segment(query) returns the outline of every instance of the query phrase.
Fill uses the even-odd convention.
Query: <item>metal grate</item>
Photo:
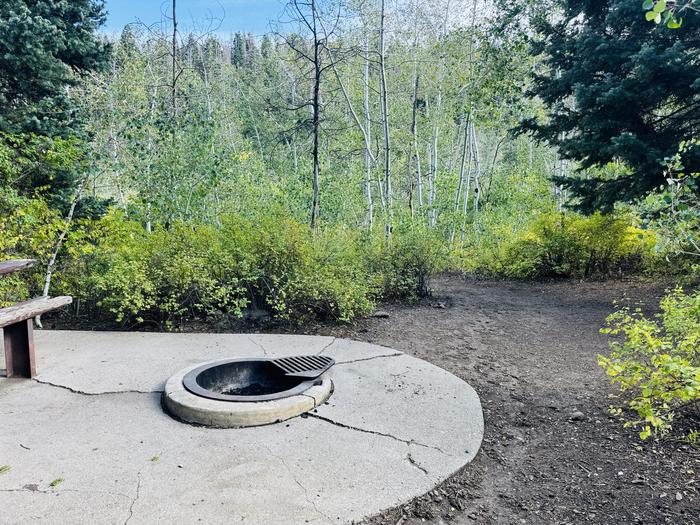
[[[317,355],[308,355],[304,356],[300,356],[286,357],[272,360],[272,363],[284,371],[286,375],[291,376],[313,379],[321,375],[335,364],[335,360],[327,356]]]

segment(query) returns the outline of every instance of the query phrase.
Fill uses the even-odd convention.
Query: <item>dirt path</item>
[[[426,496],[409,505],[369,520],[367,524],[411,525],[421,523],[497,524],[578,523],[632,524],[637,523],[700,523],[700,454],[683,445],[666,442],[641,446],[639,439],[607,414],[611,389],[596,362],[595,354],[606,351],[606,338],[598,332],[615,299],[627,296],[633,301],[654,305],[664,286],[634,282],[578,283],[522,283],[466,280],[448,275],[433,281],[434,298],[416,306],[390,305],[382,308],[389,317],[368,319],[348,328],[319,328],[317,332],[372,342],[396,348],[436,364],[469,382],[482,397],[486,426],[485,440],[477,459],[462,472]]]

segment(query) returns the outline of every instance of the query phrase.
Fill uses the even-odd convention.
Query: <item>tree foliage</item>
[[[13,0],[0,3],[0,131],[7,133],[31,132],[47,135],[65,134],[69,130],[74,130],[75,115],[67,91],[68,87],[75,86],[86,73],[99,70],[107,64],[109,44],[95,32],[105,21],[104,2],[95,0]]]
[[[589,212],[596,209],[610,210],[616,202],[631,202],[652,192],[664,184],[663,160],[678,153],[678,145],[700,133],[700,34],[697,30],[700,17],[695,11],[688,12],[684,26],[674,31],[655,30],[639,14],[638,0],[610,0],[599,2],[558,1],[560,15],[539,25],[541,38],[533,48],[533,53],[544,54],[545,69],[535,76],[532,94],[541,98],[547,106],[547,117],[527,119],[521,128],[558,147],[562,157],[580,162],[582,172],[579,176],[561,178],[557,181],[571,190],[579,208]],[[697,172],[700,165],[700,148],[694,147],[684,151],[682,161],[688,170]],[[605,167],[611,163],[620,163],[616,172],[603,175],[589,169]]]
[[[0,175],[9,188],[6,209],[19,219],[49,209],[59,225],[53,236],[66,234],[55,271],[55,290],[77,296],[81,314],[130,326],[152,322],[167,329],[210,316],[237,319],[257,307],[280,321],[304,321],[316,316],[346,321],[369,310],[374,300],[413,298],[427,293],[430,273],[445,268],[522,278],[604,275],[643,269],[654,235],[642,230],[633,212],[587,218],[563,209],[568,195],[549,178],[566,170],[555,148],[507,132],[524,115],[542,113],[542,101],[527,96],[528,72],[539,67],[541,56],[529,54],[528,23],[547,15],[541,5],[527,4],[526,19],[518,29],[487,18],[488,8],[473,0],[377,2],[298,2],[293,23],[261,39],[239,32],[227,41],[212,30],[194,34],[175,29],[171,12],[159,26],[129,25],[110,46],[109,66],[85,75],[100,44],[94,33],[86,48],[87,58],[64,79],[71,126],[77,131],[76,107],[85,121],[80,134],[61,128],[68,135],[4,134],[0,143]],[[22,221],[2,223],[7,235],[24,239],[7,248],[6,256],[33,256],[32,230]],[[65,209],[75,195],[76,181],[80,181],[79,212],[105,202],[112,205],[105,218],[78,213],[66,232]],[[99,24],[98,3],[75,3],[89,19]],[[316,233],[303,228],[317,202]],[[22,289],[37,291],[36,274]]]

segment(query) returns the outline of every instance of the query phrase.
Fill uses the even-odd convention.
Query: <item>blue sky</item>
[[[207,19],[213,17],[224,17],[222,24],[218,31],[222,36],[238,31],[250,32],[259,35],[269,31],[269,20],[278,18],[283,8],[282,0],[177,0],[177,12],[179,22],[184,31],[194,26],[203,29],[208,25]],[[119,33],[126,24],[139,20],[150,25],[161,20],[161,10],[170,13],[172,0],[106,0],[108,15],[105,31]]]

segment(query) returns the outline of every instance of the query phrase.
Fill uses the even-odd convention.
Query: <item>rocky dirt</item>
[[[642,444],[636,433],[608,415],[609,394],[614,392],[596,362],[596,354],[607,351],[607,338],[598,331],[613,308],[612,302],[626,297],[630,302],[652,308],[664,291],[664,285],[636,281],[523,283],[467,280],[458,276],[442,276],[432,283],[433,297],[414,306],[384,305],[378,315],[349,327],[317,327],[311,332],[356,339],[396,348],[448,370],[473,385],[482,399],[486,429],[483,445],[475,461],[431,493],[407,505],[367,520],[365,525],[464,524],[657,524],[700,524],[700,452],[674,439]]]

